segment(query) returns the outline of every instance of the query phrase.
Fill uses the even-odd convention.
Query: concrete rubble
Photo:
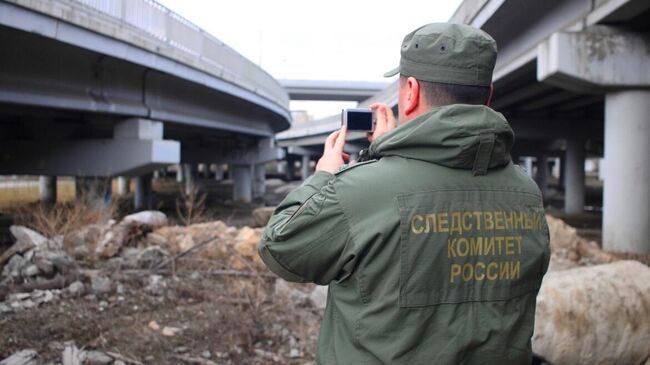
[[[159,303],[184,296],[211,275],[224,275],[223,287],[210,288],[209,293],[225,303],[261,308],[268,315],[267,303],[281,301],[273,307],[293,313],[312,313],[314,320],[310,336],[316,336],[318,317],[326,305],[328,287],[289,283],[269,273],[256,252],[263,228],[231,227],[220,221],[181,226],[169,226],[163,213],[151,211],[128,216],[118,222],[86,226],[64,237],[48,238],[26,227],[11,226],[16,242],[0,256],[0,313],[13,314],[44,308],[58,302],[85,303],[96,313],[106,312],[137,295],[148,298],[145,302],[132,304],[129,308],[136,313],[149,301]],[[650,356],[650,325],[646,308],[650,308],[650,268],[635,261],[621,261],[629,256],[602,251],[597,244],[579,237],[574,228],[548,215],[552,252],[550,268],[539,295],[533,350],[555,365],[570,364],[640,363]],[[275,346],[273,341],[256,343],[248,352],[262,362],[280,362],[305,358],[310,351],[305,345],[314,346],[316,337],[305,338],[276,323],[263,330],[275,334],[284,345],[270,352],[266,346]],[[61,347],[59,362],[63,364],[124,364],[153,363],[159,358],[144,353],[135,360],[94,346],[80,348],[69,342]],[[169,357],[180,363],[236,363],[244,351],[236,344],[227,352],[191,347],[177,343]],[[168,340],[180,340],[193,334],[191,326],[162,317],[149,317],[139,328]],[[6,354],[0,365],[36,364],[36,350],[24,350]],[[265,225],[274,208],[265,208],[253,214],[259,226]],[[175,272],[181,263],[192,269],[178,279]]]
[[[541,355],[552,364],[595,364],[641,364],[650,357],[650,268],[636,261],[618,261],[618,262],[549,273],[545,278],[537,299],[536,321],[533,339],[533,351]]]
[[[4,360],[0,361],[0,365],[37,365],[36,359],[37,355],[38,355],[36,351],[30,349],[26,349],[13,354]]]

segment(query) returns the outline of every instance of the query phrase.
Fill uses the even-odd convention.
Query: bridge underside
[[[0,47],[5,50],[0,60],[0,174],[63,175],[103,177],[122,176],[149,176],[152,171],[174,164],[216,163],[251,167],[283,156],[281,150],[272,146],[273,133],[289,127],[289,113],[249,91],[173,60],[91,31],[2,2],[3,12],[0,24]],[[244,191],[237,199],[247,201],[251,199],[251,192]],[[120,135],[119,128],[133,131],[126,137]],[[155,133],[144,131],[153,124]],[[13,19],[7,8],[21,19]],[[46,29],[57,29],[56,35]]]

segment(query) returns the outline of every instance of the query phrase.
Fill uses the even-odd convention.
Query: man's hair
[[[480,86],[468,86],[464,85],[440,83],[418,80],[421,92],[428,105],[433,106],[441,106],[453,104],[475,104],[480,105],[485,104],[490,94],[490,87]],[[400,84],[406,83],[406,76],[400,76]]]

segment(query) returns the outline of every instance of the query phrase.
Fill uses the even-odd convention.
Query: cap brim
[[[383,74],[384,77],[391,77],[397,75],[399,72],[399,66],[397,66],[397,67]]]

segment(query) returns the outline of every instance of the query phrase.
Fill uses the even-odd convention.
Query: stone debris
[[[31,349],[26,349],[15,353],[0,362],[0,365],[37,365],[36,359],[37,355],[38,355],[36,351]]]
[[[167,285],[162,275],[150,275],[148,279],[148,283],[144,290],[150,294],[158,296],[162,295],[167,287]]]
[[[534,335],[532,340],[534,352],[542,356],[552,364],[640,364],[650,357],[650,316],[648,312],[650,305],[650,268],[636,261],[619,261],[613,263],[548,273],[545,277],[537,299],[536,321]]]
[[[261,239],[262,229],[246,227],[239,229],[229,227],[220,221],[216,221],[186,226],[179,226],[161,227],[146,236],[150,244],[158,245],[172,255],[192,250],[198,245],[202,246],[194,251],[200,258],[211,260],[220,260],[227,261],[229,266],[236,270],[247,270],[253,267],[257,269],[264,269],[265,267],[257,252],[257,247]]]
[[[153,330],[155,331],[159,331],[160,330],[160,326],[157,322],[152,320],[152,321],[149,322],[148,327]]]
[[[85,293],[85,287],[83,283],[79,281],[75,281],[68,286],[67,291],[69,294],[76,297],[81,296]]]
[[[590,266],[603,264],[623,260],[633,260],[638,261],[650,266],[650,255],[610,252],[602,250],[596,242],[587,240],[579,236],[576,229],[568,225],[560,219],[547,215],[546,218],[548,223],[551,248],[551,259],[549,267],[549,272],[570,269],[585,266]]]
[[[161,334],[164,336],[172,337],[181,332],[181,329],[176,327],[170,327],[166,326],[162,328]]]
[[[44,303],[50,302],[61,294],[61,290],[36,290],[29,293],[17,293],[9,294],[5,300],[6,301],[0,303],[0,313],[4,312],[4,313],[34,308]]]
[[[12,246],[3,253],[0,259],[0,268],[2,268],[0,279],[0,287],[5,286],[27,284],[33,284],[41,282],[45,279],[53,278],[58,273],[64,274],[70,271],[72,263],[71,259],[62,248],[62,246],[58,239],[48,239],[37,232],[26,227],[20,226],[11,226],[10,230],[17,241]]]
[[[101,295],[110,294],[113,290],[113,283],[111,279],[105,276],[96,275],[91,278],[91,286],[92,292],[96,295]]]
[[[16,242],[0,256],[0,289],[29,284],[29,292],[7,292],[0,303],[0,313],[31,310],[60,297],[90,304],[93,311],[99,312],[119,307],[120,302],[131,302],[134,293],[131,287],[137,282],[139,293],[156,304],[178,295],[178,280],[201,281],[207,275],[223,275],[225,285],[215,289],[223,302],[264,308],[270,300],[278,300],[284,307],[316,314],[325,309],[329,287],[285,282],[269,274],[256,251],[264,228],[230,227],[220,221],[181,226],[167,226],[167,217],[161,212],[147,211],[128,216],[121,221],[83,227],[65,237],[47,238],[25,227],[12,226]],[[642,310],[650,307],[650,269],[636,262],[620,261],[621,255],[602,251],[597,244],[579,237],[575,229],[548,215],[552,255],[550,269],[540,292],[533,345],[535,352],[556,364],[640,363],[650,355],[647,345],[650,341],[648,314]],[[180,342],[185,334],[193,332],[186,325],[175,327],[168,317],[153,316],[137,328],[164,341],[175,341],[173,354],[165,354],[181,363],[212,364],[226,359],[231,363],[247,352],[261,363],[286,363],[291,359],[309,358],[310,349],[304,345],[315,342],[282,322],[264,329],[279,336],[264,343],[260,341],[249,352],[236,345],[226,353],[210,347],[191,348],[189,342]],[[61,363],[65,365],[88,364],[142,364],[115,353],[82,348],[69,343],[57,348],[55,355],[61,354]],[[37,356],[33,350],[24,350],[5,359],[0,365],[33,365]],[[257,209],[252,215],[256,226],[265,226],[274,208]],[[60,289],[33,290],[37,285],[53,278],[62,278]],[[155,363],[156,357],[148,353],[136,355],[146,363]],[[21,352],[33,362],[6,362],[13,357],[17,360]],[[139,301],[128,305],[135,313],[143,307]],[[135,280],[122,279],[122,272],[131,272]],[[176,276],[177,267],[184,267],[185,274]],[[152,317],[168,325],[158,324]]]
[[[100,351],[84,351],[85,362],[83,363],[90,365],[108,365],[113,362],[113,358]]]
[[[130,224],[137,224],[149,226],[153,227],[166,226],[168,223],[167,217],[164,213],[157,211],[142,211],[137,213],[125,216],[122,221],[123,223]]]
[[[252,214],[253,222],[253,227],[265,227],[268,222],[276,207],[262,207],[253,210]]]
[[[43,247],[46,249],[59,249],[54,241],[51,241],[39,233],[29,228],[22,226],[17,226],[15,225],[10,227],[10,230],[13,236],[16,238],[16,242],[21,242],[27,245],[30,245],[35,248],[39,248]]]

